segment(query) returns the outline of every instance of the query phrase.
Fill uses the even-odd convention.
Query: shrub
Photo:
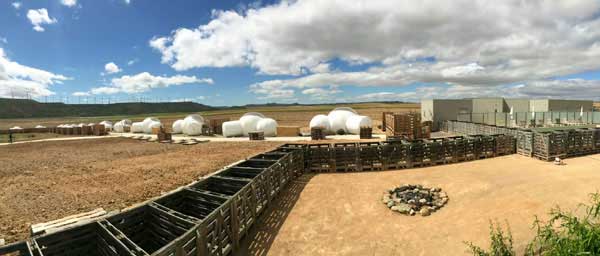
[[[560,256],[583,255],[600,255],[600,194],[596,193],[591,195],[591,203],[579,205],[585,210],[583,217],[573,212],[566,212],[557,207],[551,210],[550,214],[550,218],[546,223],[536,218],[533,225],[537,235],[533,239],[528,245],[524,255],[529,256]],[[513,242],[511,233],[507,223],[507,230],[506,235],[498,224],[495,228],[493,224],[489,225],[491,230],[490,235],[491,242],[489,252],[471,243],[466,243],[473,255],[480,256],[493,256],[516,255],[513,249]]]

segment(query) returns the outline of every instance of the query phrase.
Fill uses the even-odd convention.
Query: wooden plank
[[[80,225],[84,223],[88,223],[98,219],[106,215],[107,213],[103,208],[99,208],[88,212],[86,212],[65,217],[60,219],[42,223],[35,224],[31,225],[30,231],[33,236],[38,235],[44,233],[51,233],[59,231],[65,229],[69,227],[76,226]]]

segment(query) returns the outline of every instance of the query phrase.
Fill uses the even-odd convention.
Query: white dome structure
[[[243,133],[244,136],[248,136],[248,133],[251,132],[257,131],[257,126],[258,122],[262,119],[262,117],[255,115],[251,115],[245,114],[247,115],[242,116],[239,121],[240,121],[242,127]]]
[[[24,129],[18,126],[14,126],[14,127],[8,129],[11,130],[22,130]]]
[[[278,126],[277,121],[271,118],[263,118],[258,121],[256,128],[257,131],[262,131],[266,137],[273,137],[277,136],[277,128]]]
[[[222,124],[222,132],[224,137],[235,137],[242,136],[243,134],[243,129],[241,123],[241,121],[227,121]]]
[[[131,126],[132,125],[132,121],[129,119],[124,119],[120,121],[123,125],[127,126]]]
[[[177,134],[181,134],[183,131],[182,124],[183,126],[183,120],[176,120],[172,125],[172,133]]]
[[[159,121],[152,121],[150,122],[145,124],[143,131],[147,134],[151,134],[153,129],[162,127],[162,123]]]
[[[122,122],[120,121],[116,123],[113,126],[113,130],[114,132],[123,133],[124,131],[124,126]]]
[[[36,127],[35,125],[35,128],[40,129],[46,128],[46,127],[41,125],[37,125]]]
[[[195,114],[191,114],[193,115],[189,115],[183,120],[182,127],[182,131],[184,134],[193,136],[196,135],[201,135],[202,133],[202,126],[203,128],[205,122],[203,117],[199,115]]]
[[[346,131],[352,134],[360,134],[360,129],[363,128],[372,128],[372,122],[371,118],[367,116],[353,115],[354,116],[349,116],[346,122]]]
[[[349,132],[347,131],[346,124],[347,120],[350,116],[357,115],[357,114],[358,113],[351,108],[345,107],[339,107],[341,108],[336,108],[329,113],[328,115],[330,123],[330,126],[331,132],[336,133],[342,131],[345,133]]]
[[[131,132],[134,133],[143,133],[144,131],[144,123],[142,122],[133,122],[131,128]]]
[[[105,130],[106,129],[112,130],[113,123],[110,121],[106,121],[106,120],[99,123],[105,126]],[[83,125],[82,123],[81,125]]]
[[[310,122],[309,125],[310,128],[321,128],[326,129],[324,130],[328,132],[331,131],[330,121],[328,116],[320,114],[313,117]]]

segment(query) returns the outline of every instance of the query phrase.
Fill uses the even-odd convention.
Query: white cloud
[[[114,62],[110,62],[106,64],[105,65],[105,71],[107,74],[111,74],[118,73],[122,71]]]
[[[91,94],[112,94],[121,92],[130,94],[135,93],[141,93],[156,88],[164,88],[175,85],[192,84],[206,83],[207,84],[214,84],[213,80],[209,78],[198,78],[195,76],[191,76],[177,75],[169,77],[163,76],[154,76],[147,72],[143,72],[133,76],[126,75],[119,78],[112,78],[110,86],[98,87],[91,90]]]
[[[131,2],[131,0],[124,0],[124,1],[126,4],[130,4]]]
[[[14,8],[18,10],[22,5],[22,3],[20,2],[13,2],[12,5]]]
[[[16,97],[16,98],[49,96],[55,94],[48,88],[54,84],[59,84],[66,80],[70,80],[70,78],[43,70],[22,65],[9,59],[5,56],[3,48],[0,48],[0,97]]]
[[[333,86],[327,89],[319,88],[315,88],[303,89],[302,94],[311,96],[312,99],[319,100],[330,100],[337,94],[341,93],[341,92],[337,87]]]
[[[90,96],[90,93],[88,92],[76,92],[72,93],[72,96]]]
[[[289,96],[289,90],[320,87],[353,85],[360,86],[404,86],[419,82],[479,88],[534,81],[600,69],[600,0],[558,0],[554,1],[536,0],[524,1],[516,0],[494,1],[448,0],[402,1],[378,0],[336,1],[300,0],[281,2],[273,5],[249,8],[242,12],[228,11],[214,11],[212,21],[195,28],[180,28],[165,36],[156,37],[150,40],[150,46],[161,53],[162,61],[177,70],[205,67],[228,67],[243,66],[255,68],[259,73],[272,74],[303,75],[299,78],[267,81],[253,86],[250,91],[265,91],[264,95],[272,94],[266,90],[276,90],[279,95]],[[327,64],[334,60],[339,60],[352,64],[369,64],[374,67],[354,72],[332,72]]]
[[[61,0],[61,4],[68,7],[73,7],[77,5],[77,0]]]
[[[132,66],[133,65],[139,61],[139,59],[131,59],[133,60],[129,60],[127,63],[128,66]]]
[[[8,42],[7,38],[3,37],[0,37],[0,42],[4,43],[5,44],[9,43]]]
[[[46,30],[40,25],[47,24],[53,24],[57,22],[56,18],[51,18],[49,17],[47,9],[44,8],[36,10],[31,10],[33,9],[28,10],[27,16],[30,21],[34,27],[33,28],[33,29],[38,32],[42,32]]]

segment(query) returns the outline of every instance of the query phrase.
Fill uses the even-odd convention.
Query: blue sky
[[[186,99],[212,105],[235,105],[271,102],[300,102],[304,103],[385,100],[417,101],[422,98],[449,98],[487,96],[577,98],[600,99],[600,18],[600,4],[595,0],[506,2],[428,1],[418,4],[407,1],[328,1],[306,0],[288,2],[262,1],[105,0],[55,0],[7,1],[0,2],[0,97],[32,97],[42,101],[68,98],[71,103],[86,99],[126,100],[140,97],[172,101]]]

